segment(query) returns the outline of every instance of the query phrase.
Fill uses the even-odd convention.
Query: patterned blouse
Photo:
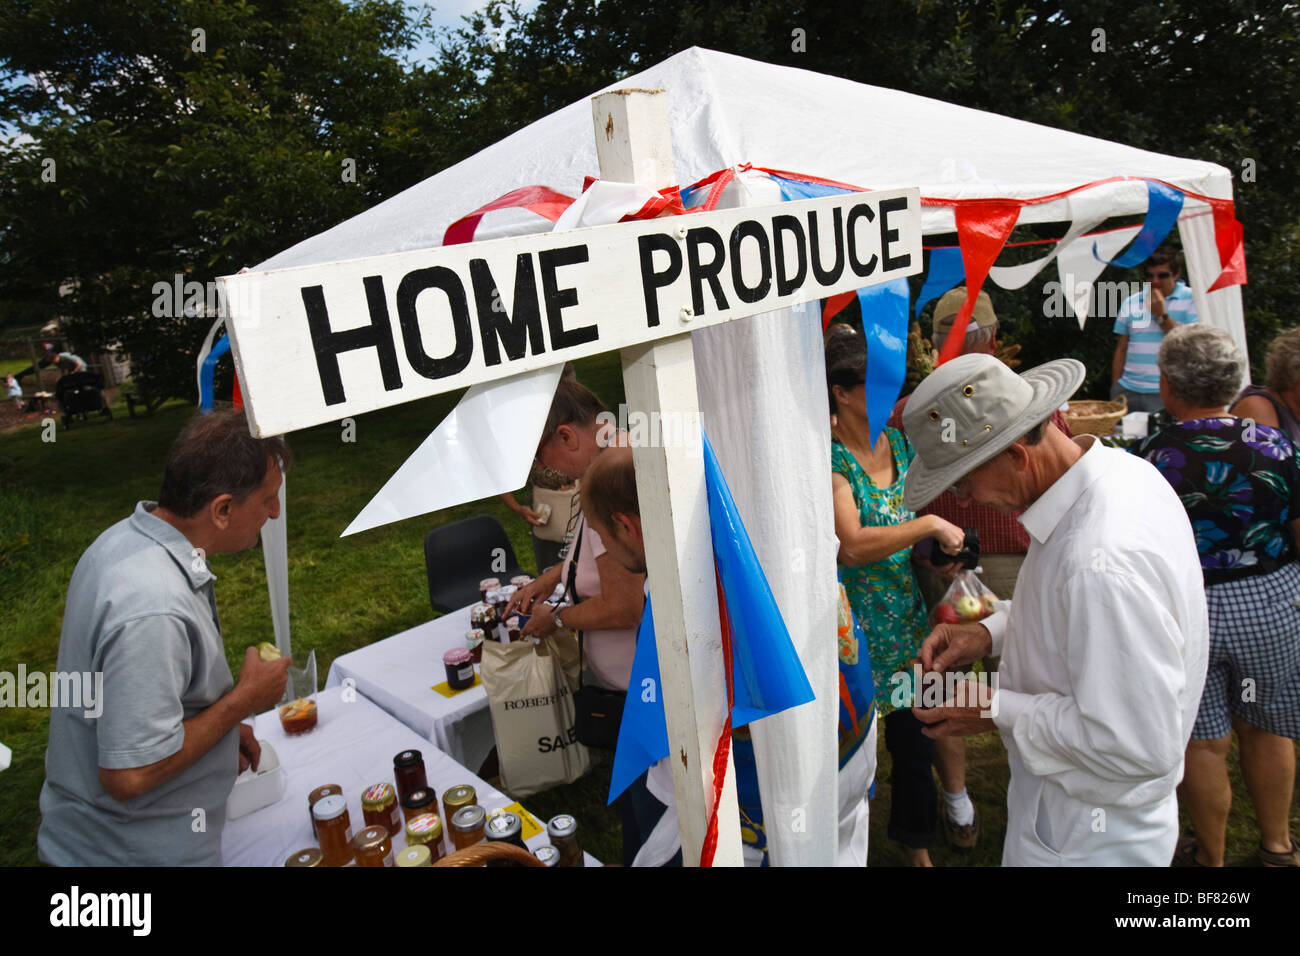
[[[910,546],[879,561],[857,566],[841,566],[841,578],[855,613],[867,639],[877,706],[881,715],[893,712],[892,691],[899,685],[889,682],[895,672],[907,669],[909,662],[918,656],[920,646],[929,631],[925,606],[910,563]],[[850,482],[862,527],[884,527],[912,520],[915,516],[903,506],[903,482],[915,452],[901,432],[888,426],[883,430],[890,444],[897,473],[895,482],[885,488],[878,487],[839,440],[832,441],[832,470],[843,475]]]
[[[1289,522],[1300,516],[1300,468],[1292,441],[1280,430],[1233,417],[1217,417],[1173,423],[1138,444],[1132,450],[1155,465],[1178,493],[1191,521],[1207,585],[1277,570],[1297,557]]]

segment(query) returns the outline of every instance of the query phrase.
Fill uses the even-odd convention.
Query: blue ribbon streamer
[[[213,346],[210,352],[203,361],[200,371],[200,384],[199,407],[202,414],[210,413],[213,409],[214,370],[218,361],[230,348],[228,336],[222,335]]]
[[[813,692],[709,442],[702,431],[706,487],[714,557],[732,630],[732,666],[734,697],[732,724],[734,728],[814,700]],[[608,796],[610,803],[653,764],[669,754],[651,604],[648,599],[639,630]]]
[[[909,315],[909,290],[906,278],[859,290],[857,294],[862,313],[864,334],[867,342],[866,401],[871,441],[873,445],[889,417],[905,378],[906,370],[906,345]],[[825,184],[804,182],[772,176],[779,186],[784,200],[789,201],[847,194],[850,190]]]
[[[641,623],[638,632],[628,692],[625,701],[611,775],[608,803],[612,802],[651,766],[668,755],[669,749],[651,602],[647,596]]]
[[[1147,181],[1148,209],[1142,228],[1129,246],[1118,256],[1110,260],[1103,259],[1098,250],[1098,244],[1094,241],[1094,254],[1099,261],[1107,261],[1110,265],[1132,267],[1144,262],[1166,237],[1175,225],[1184,201],[1183,193],[1161,183]]]
[[[926,304],[938,298],[964,280],[965,276],[965,269],[960,247],[933,248],[930,252],[927,275],[913,308],[913,314],[919,314]]]

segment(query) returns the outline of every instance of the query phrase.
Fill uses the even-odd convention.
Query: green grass
[[[340,540],[339,533],[456,402],[454,395],[420,401],[358,417],[355,444],[343,444],[338,424],[325,425],[289,436],[296,462],[287,479],[291,627],[295,652],[315,651],[321,681],[335,657],[430,619],[422,539],[430,528],[477,513],[495,514],[509,533],[519,564],[535,571],[528,528],[495,499],[476,502]],[[129,514],[137,500],[156,497],[167,448],[194,409],[180,402],[167,403],[152,417],[127,418],[124,401],[116,403],[112,424],[93,419],[43,443],[39,424],[0,435],[0,671],[54,669],[66,587],[80,554],[104,529]],[[48,722],[46,710],[0,708],[0,740],[14,750],[13,766],[0,777],[0,865],[33,865]],[[236,673],[245,646],[273,638],[261,549],[212,559],[229,662]],[[937,844],[933,854],[937,865],[998,865],[1005,819],[1006,757],[997,735],[986,735],[968,742],[968,787],[983,821],[980,844],[972,854],[960,856]],[[618,810],[604,806],[611,764],[607,756],[589,775],[574,784],[528,798],[524,803],[541,820],[563,810],[577,815],[585,848],[604,861],[622,858]],[[889,759],[882,736],[871,830],[871,864],[901,865],[903,852],[887,838]],[[1234,763],[1234,804],[1229,829],[1228,862],[1253,863],[1258,837],[1250,805]],[[624,398],[618,357],[607,355],[578,363],[579,377],[614,407]]]

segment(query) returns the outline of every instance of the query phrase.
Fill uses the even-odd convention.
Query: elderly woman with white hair
[[[1243,773],[1261,833],[1260,859],[1268,866],[1300,866],[1300,843],[1288,832],[1295,771],[1294,739],[1300,738],[1300,529],[1300,468],[1292,442],[1279,429],[1227,414],[1245,370],[1245,358],[1226,332],[1199,323],[1171,330],[1159,349],[1160,397],[1177,421],[1142,442],[1135,451],[1155,465],[1178,493],[1192,523],[1204,577],[1210,628],[1208,676],[1187,753],[1180,797],[1191,818],[1196,838],[1181,841],[1174,864],[1222,866],[1231,796],[1227,767],[1232,731],[1237,731]]]

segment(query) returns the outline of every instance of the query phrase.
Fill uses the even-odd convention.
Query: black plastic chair
[[[426,536],[424,548],[430,601],[434,610],[446,613],[480,601],[479,583],[483,578],[497,577],[505,584],[510,578],[524,573],[517,563],[512,546],[503,528],[494,517],[484,514],[465,519],[430,531]],[[504,558],[505,570],[500,570]]]

